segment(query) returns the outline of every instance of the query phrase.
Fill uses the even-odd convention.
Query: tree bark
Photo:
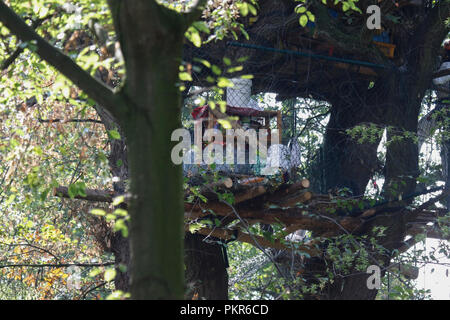
[[[172,131],[181,127],[180,92],[175,85],[178,81],[178,67],[181,59],[186,20],[183,16],[152,1],[118,1],[110,0],[110,4],[116,30],[124,57],[127,74],[127,79],[122,91],[127,103],[127,114],[118,120],[127,137],[128,156],[130,175],[130,190],[132,197],[129,209],[130,216],[131,264],[131,295],[133,299],[182,299],[184,295],[183,244],[183,231],[182,176],[181,167],[173,164],[171,160],[171,150],[174,144],[171,140]]]
[[[218,240],[210,237],[209,242],[205,240],[203,236],[192,234],[187,232],[185,238],[185,251],[186,281],[187,287],[186,298],[189,299],[201,300],[205,299],[210,300],[228,300],[228,274],[226,268],[226,263],[222,246],[214,242]]]
[[[380,165],[377,156],[377,148],[382,136],[375,137],[373,142],[365,141],[359,142],[351,136],[345,131],[359,125],[379,124],[379,106],[370,106],[359,98],[365,95],[366,88],[349,88],[349,94],[344,98],[333,98],[330,119],[327,125],[324,141],[323,150],[323,161],[320,165],[323,171],[325,179],[324,183],[325,189],[321,191],[325,193],[332,189],[348,187],[355,196],[364,194],[368,182]]]
[[[444,3],[429,10],[423,23],[419,23],[412,34],[405,34],[402,44],[397,49],[403,56],[405,64],[402,70],[398,69],[389,72],[376,81],[372,89],[357,90],[356,94],[346,90],[357,101],[367,101],[370,108],[359,110],[348,108],[349,112],[342,117],[342,108],[333,107],[325,138],[324,149],[324,157],[336,165],[326,172],[327,188],[347,186],[354,192],[363,192],[371,172],[357,163],[354,156],[361,159],[375,159],[377,147],[364,150],[362,146],[356,146],[346,141],[342,133],[332,131],[345,129],[364,120],[364,115],[375,112],[375,116],[370,114],[369,120],[378,117],[381,124],[389,127],[387,137],[388,141],[385,168],[385,183],[382,192],[387,199],[395,199],[414,192],[418,170],[418,152],[417,143],[413,136],[417,131],[418,118],[422,99],[433,75],[435,58],[441,42],[448,30],[445,26],[443,18],[448,16],[449,3]],[[387,227],[386,234],[380,243],[386,250],[385,254],[372,256],[377,261],[368,261],[383,267],[387,267],[391,258],[392,250],[400,248],[406,234],[406,219],[402,212],[394,214],[385,213],[367,222],[355,235],[370,235],[374,225]],[[344,277],[338,276],[332,284],[328,284],[318,295],[309,298],[328,299],[375,299],[378,290],[369,290],[366,284],[367,274],[362,274],[353,269]],[[313,258],[307,262],[307,274],[323,273],[326,268],[323,259]],[[391,139],[395,136],[401,136],[401,139]],[[413,200],[409,198],[404,205]],[[349,157],[348,152],[353,152]]]

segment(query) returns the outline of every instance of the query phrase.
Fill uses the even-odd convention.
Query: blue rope
[[[304,57],[308,57],[316,59],[320,59],[332,61],[341,62],[369,67],[383,69],[387,69],[388,67],[384,65],[377,64],[369,62],[349,59],[340,58],[321,55],[306,53],[298,51],[279,49],[250,44],[245,44],[231,41],[226,44],[232,46],[247,48],[266,51],[281,53],[298,56]]]

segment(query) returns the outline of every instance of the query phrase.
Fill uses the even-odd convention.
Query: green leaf
[[[112,205],[114,206],[118,206],[119,204],[124,202],[125,198],[123,195],[122,195],[115,197],[113,200]]]
[[[204,21],[197,21],[192,24],[192,26],[193,26],[198,30],[205,33],[209,34],[210,32],[210,30]]]
[[[108,269],[107,269],[104,274],[104,280],[108,282],[112,281],[115,278],[116,274],[116,270],[112,268]]]
[[[243,17],[247,16],[249,11],[249,7],[247,3],[243,2],[245,3],[238,4],[239,10],[241,14]]]
[[[208,61],[204,59],[194,58],[194,61],[199,62],[208,68],[211,68],[211,63]]]
[[[194,233],[198,230],[202,228],[203,226],[202,224],[198,223],[192,223],[190,224],[189,225],[189,232]]]
[[[110,139],[118,140],[121,139],[120,133],[116,130],[112,129],[114,130],[108,130],[108,135]]]
[[[243,66],[237,66],[235,67],[229,68],[227,71],[227,73],[232,73],[236,72],[241,71],[243,70]]]
[[[196,47],[200,47],[202,42],[200,35],[197,30],[197,32],[193,32],[191,35],[190,40]]]
[[[115,210],[114,213],[115,215],[120,216],[126,217],[128,216],[128,212],[126,210],[119,208]]]
[[[106,222],[114,221],[116,218],[117,217],[113,214],[110,213],[105,216]]]
[[[127,237],[128,235],[128,228],[124,220],[125,219],[119,219],[115,221],[114,227],[113,229],[115,232],[120,231],[121,231],[123,237]]]
[[[246,39],[247,40],[249,40],[250,37],[249,36],[245,29],[241,26],[240,30],[241,30],[242,33]]]
[[[302,6],[298,6],[295,8],[295,12],[298,13],[302,13],[306,12],[307,8],[306,10],[306,7]]]
[[[232,81],[228,79],[223,77],[219,77],[218,80],[217,86],[218,85],[220,87],[233,87],[234,85]]]
[[[248,60],[249,57],[247,56],[243,56],[237,59],[238,64],[239,63],[242,63]]]
[[[248,3],[247,6],[248,4],[248,9],[252,15],[256,16],[257,14],[257,9],[252,4]]]
[[[202,43],[201,37],[198,30],[192,26],[190,27],[189,27],[185,34],[186,38],[193,43],[196,47],[200,47]]]
[[[305,27],[307,25],[308,21],[308,19],[306,15],[304,14],[300,16],[299,21],[300,25],[303,27]]]
[[[229,120],[225,119],[219,119],[217,120],[220,125],[225,129],[232,129],[232,126]]]
[[[90,272],[89,275],[90,277],[94,277],[100,274],[101,273],[101,269],[96,267],[97,268],[93,268]]]
[[[229,66],[231,65],[231,60],[229,58],[225,57],[223,57],[223,60],[226,65]]]
[[[91,214],[99,216],[105,216],[106,214],[106,212],[104,210],[100,209],[92,209],[90,212]]]
[[[221,101],[217,101],[217,104],[219,104],[220,110],[223,113],[227,112],[226,111],[226,101],[220,100]]]
[[[127,266],[123,264],[119,264],[119,269],[122,273],[127,271]]]
[[[83,197],[86,197],[86,193],[85,191],[86,187],[84,182],[76,182],[76,183],[69,185],[68,190],[69,197],[73,199],[74,198],[79,195]]]
[[[179,73],[179,79],[182,81],[191,81],[193,80],[191,75],[187,72],[183,72]]]
[[[222,73],[221,69],[217,66],[216,65],[212,65],[211,68],[212,72],[217,75],[220,75]]]

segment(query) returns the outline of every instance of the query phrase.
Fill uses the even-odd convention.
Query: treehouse
[[[273,162],[274,157],[280,157],[280,152],[274,152],[274,148],[281,149],[280,140],[282,128],[281,112],[276,110],[264,110],[258,106],[257,102],[251,98],[251,88],[252,80],[235,78],[229,80],[233,85],[227,88],[226,95],[227,99],[225,109],[221,111],[219,106],[206,105],[195,108],[191,114],[194,121],[194,143],[199,140],[196,135],[203,137],[208,129],[217,129],[221,134],[220,140],[203,140],[201,146],[197,144],[197,151],[201,149],[202,157],[205,150],[214,144],[215,152],[222,152],[219,160],[214,162],[216,170],[227,172],[260,174],[262,166]],[[195,150],[189,150],[184,162],[184,170],[187,175],[198,171],[199,167],[207,168],[208,166],[203,160],[201,164],[195,161]],[[233,152],[233,161],[225,161],[224,155]],[[244,152],[243,157],[239,162],[239,151]],[[241,136],[244,147],[238,145]],[[225,129],[234,129],[229,137],[230,132]],[[251,148],[254,148],[253,159]],[[256,150],[260,151],[257,155]]]
[[[309,8],[315,16],[315,21],[310,21],[302,27],[299,23],[300,14],[294,12],[298,3],[288,1],[264,2],[260,3],[257,17],[244,17],[242,21],[249,36],[246,41],[243,33],[238,39],[207,43],[201,49],[187,44],[184,49],[184,60],[192,65],[192,82],[187,84],[185,94],[189,93],[189,85],[206,88],[211,86],[211,79],[217,78],[218,73],[198,61],[206,60],[220,69],[220,76],[238,78],[243,75],[253,75],[252,84],[247,93],[248,97],[260,93],[275,93],[279,101],[299,97],[331,102],[336,97],[342,97],[348,88],[354,87],[367,89],[371,83],[388,78],[404,64],[410,49],[407,40],[414,24],[402,24],[397,18],[413,21],[419,6],[411,1],[388,2],[379,0],[380,5],[386,5],[392,19],[384,19],[380,30],[369,30],[366,26],[366,16],[345,11],[341,2],[334,6],[334,1],[328,1],[326,6],[312,1]],[[186,231],[193,224],[209,217],[212,211],[221,220],[221,226],[212,227],[204,226],[195,232],[227,241],[236,240],[251,243],[257,246],[291,250],[292,246],[284,237],[298,230],[311,230],[315,236],[330,237],[348,232],[357,234],[374,220],[386,213],[406,213],[404,202],[395,200],[370,204],[362,197],[358,198],[335,194],[316,194],[310,188],[308,180],[287,181],[284,177],[258,175],[254,172],[246,173],[230,172],[219,181],[209,180],[207,176],[189,175],[189,185],[196,188],[209,201],[185,202]],[[440,216],[444,213],[440,208],[428,208],[447,195],[447,191],[422,206],[408,211],[409,224],[407,234],[414,235],[417,229],[424,230],[433,215]],[[267,127],[271,115],[280,118],[272,112],[266,115],[259,111],[250,109],[242,111],[249,104],[232,104],[227,96],[226,116],[238,116],[241,126],[251,114],[265,121],[248,119],[248,126]],[[273,243],[262,237],[254,237],[245,231],[245,225],[280,223],[284,225],[284,230]],[[223,116],[206,106],[197,110],[196,116],[204,116],[206,128],[214,128]],[[314,251],[314,243],[306,243],[301,249],[311,255],[321,254]],[[222,193],[232,193],[234,201],[232,205],[223,200]],[[228,73],[228,68],[239,65],[241,71]],[[196,193],[189,191],[185,194],[187,199]],[[410,194],[408,198],[414,198],[419,194]]]
[[[276,119],[276,127],[281,135],[282,128],[281,117],[281,112],[272,110],[259,110],[251,108],[235,107],[226,104],[226,109],[225,114],[235,121],[241,126],[243,130],[252,129],[258,130],[260,129],[264,129],[268,130],[268,141],[271,142],[270,127],[271,119]],[[210,106],[206,105],[195,109],[192,114],[194,120],[204,120],[206,124],[203,128],[207,129],[220,128],[218,120],[217,113],[211,112]]]

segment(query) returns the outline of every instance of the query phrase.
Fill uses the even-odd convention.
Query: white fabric
[[[445,85],[450,82],[450,75],[445,76],[433,79],[433,83],[440,86]],[[450,62],[445,62],[440,66],[439,71],[448,70],[450,69]]]

